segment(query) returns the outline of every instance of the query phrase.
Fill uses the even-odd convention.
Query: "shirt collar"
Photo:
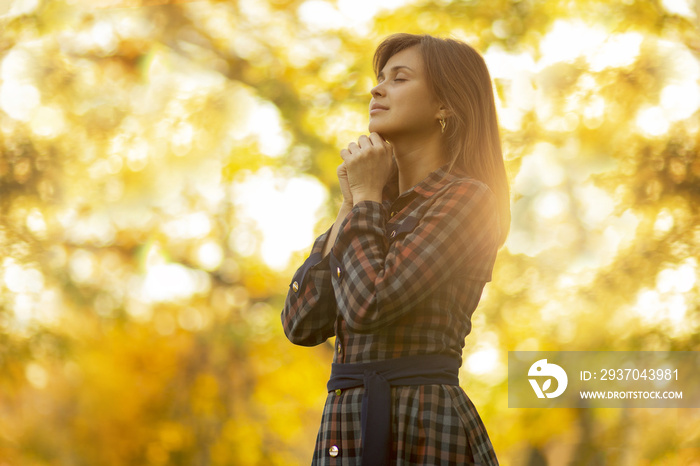
[[[398,168],[394,160],[392,172],[387,183],[384,188],[383,193],[384,199],[392,202],[401,196],[406,196],[413,192],[426,198],[430,197],[436,193],[446,185],[457,179],[467,177],[465,173],[456,166],[453,169],[452,173],[448,173],[449,163],[442,166],[430,173],[421,181],[403,193],[399,193]]]

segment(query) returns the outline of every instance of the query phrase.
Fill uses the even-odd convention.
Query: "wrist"
[[[382,201],[382,194],[377,192],[371,192],[369,193],[359,193],[353,195],[353,206],[360,202],[365,201],[373,201],[381,203]]]

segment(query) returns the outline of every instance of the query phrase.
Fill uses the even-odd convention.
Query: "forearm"
[[[416,309],[428,297],[447,281],[459,276],[475,281],[489,282],[496,251],[497,228],[496,199],[486,185],[479,181],[460,181],[452,184],[430,200],[431,204],[419,218],[409,216],[400,221],[394,221],[387,232],[387,209],[381,203],[360,201],[355,206],[339,232],[329,259],[331,278],[338,312],[354,333],[375,333]],[[339,267],[342,273],[333,273]]]
[[[333,225],[323,250],[322,257],[325,257],[329,252],[335,242],[336,238],[338,234],[339,228],[343,221],[351,211],[353,206],[349,204],[344,202],[341,206],[339,211],[335,222]]]

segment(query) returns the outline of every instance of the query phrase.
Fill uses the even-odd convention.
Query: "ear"
[[[444,118],[448,118],[452,116],[453,116],[453,114],[452,110],[445,105],[441,103],[440,105],[439,103],[439,108],[437,113],[436,116],[437,119]]]

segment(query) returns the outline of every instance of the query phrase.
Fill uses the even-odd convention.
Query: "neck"
[[[403,193],[422,181],[429,174],[448,162],[448,159],[443,148],[441,133],[417,141],[413,141],[400,138],[389,141],[393,147],[399,174],[398,178],[399,184],[399,194]]]

